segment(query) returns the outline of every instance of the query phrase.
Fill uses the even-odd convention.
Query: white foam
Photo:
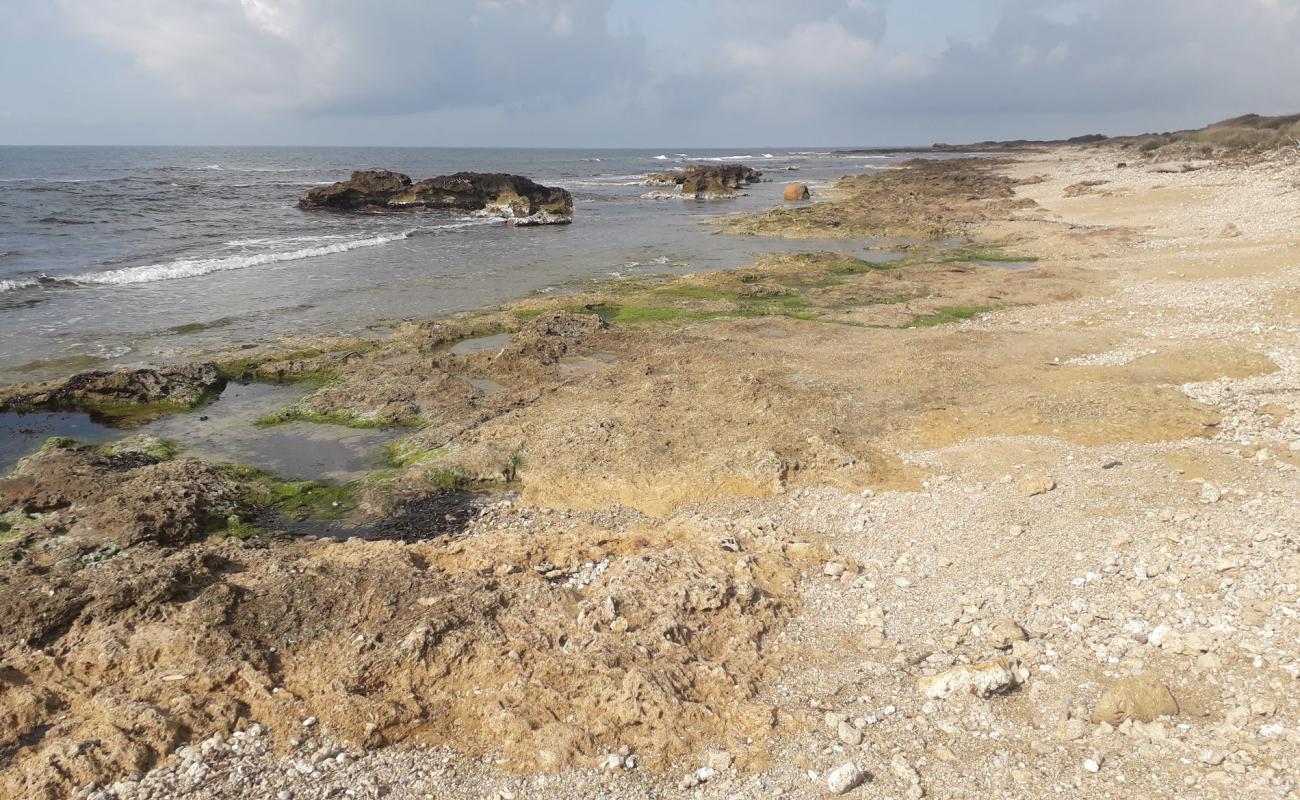
[[[316,245],[292,250],[203,259],[184,259],[163,264],[145,265],[73,276],[63,280],[78,285],[123,285],[202,276],[216,272],[235,270],[337,254],[361,248],[379,246],[407,239],[413,235],[435,230],[451,230],[500,223],[500,218],[482,219],[460,219],[454,223],[405,230],[401,232],[361,239],[347,238],[339,242],[340,235],[322,235],[310,237],[292,237],[281,239],[255,239],[237,240],[227,243],[226,247],[257,245],[282,245],[315,241]],[[318,244],[323,241],[332,242],[328,244]]]
[[[38,285],[38,281],[34,279],[5,279],[0,281],[0,293],[14,291]]]
[[[302,236],[278,238],[258,238],[238,239],[229,241],[223,246],[227,248],[246,247],[258,247],[305,243],[318,243],[340,241],[355,240],[355,235],[341,234],[323,234],[312,236]]]
[[[669,160],[669,156],[665,155],[658,155],[653,158],[656,160]]]
[[[96,273],[87,273],[71,277],[70,281],[83,285],[126,285],[200,276],[216,272],[234,270],[336,254],[360,248],[379,246],[406,239],[416,231],[410,230],[399,233],[305,248],[289,251],[206,259],[184,259],[162,264],[136,266]]]

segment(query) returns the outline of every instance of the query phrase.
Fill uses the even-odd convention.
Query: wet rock
[[[810,192],[808,186],[803,183],[793,183],[785,186],[783,193],[783,197],[786,202],[796,202],[810,199]]]
[[[744,165],[735,164],[723,165],[695,165],[676,172],[654,173],[647,176],[647,185],[679,185],[681,197],[699,199],[716,199],[736,196],[738,189],[761,179],[762,173]]]
[[[208,399],[221,389],[225,381],[214,363],[198,363],[166,367],[108,371],[92,371],[79,373],[68,378],[40,384],[21,384],[0,392],[0,411],[21,410],[37,408],[82,408],[112,416],[129,414],[131,406],[155,405],[163,406],[162,411],[193,407]]]
[[[1148,674],[1123,680],[1108,689],[1094,708],[1091,716],[1092,722],[1116,725],[1128,720],[1150,722],[1162,716],[1172,716],[1179,713],[1179,706],[1171,691],[1162,683]]]
[[[349,180],[307,190],[299,200],[299,206],[305,210],[388,212],[431,210],[459,210],[500,217],[515,225],[566,224],[573,220],[573,203],[571,195],[564,189],[543,186],[525,177],[507,174],[462,172],[423,180],[415,183],[406,175],[385,170],[355,171]]]
[[[512,337],[511,343],[502,354],[507,358],[520,358],[544,364],[552,364],[609,327],[597,314],[580,314],[565,312],[541,315],[530,322],[519,332]]]

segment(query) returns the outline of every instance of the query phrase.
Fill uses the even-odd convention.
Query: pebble
[[[839,723],[837,730],[837,735],[840,741],[849,746],[859,746],[863,740],[863,733],[859,728],[846,720]]]
[[[1030,497],[1047,494],[1055,489],[1057,485],[1054,479],[1045,475],[1027,475],[1017,483],[1017,490],[1023,497]]]
[[[842,765],[830,771],[827,776],[827,787],[832,794],[839,795],[844,795],[861,785],[866,779],[866,774],[855,764],[850,762]]]

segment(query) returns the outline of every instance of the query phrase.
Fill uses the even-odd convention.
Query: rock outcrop
[[[65,379],[38,384],[20,384],[0,391],[0,411],[43,409],[78,408],[112,417],[133,417],[138,412],[147,415],[150,410],[161,412],[191,408],[210,398],[223,387],[225,380],[214,363],[196,363],[166,367],[82,372]]]
[[[573,219],[573,202],[570,193],[563,189],[543,186],[525,177],[505,174],[461,172],[414,182],[406,175],[385,170],[355,171],[349,180],[307,190],[299,200],[299,207],[305,210],[319,210],[365,212],[389,212],[435,210],[461,210],[486,216],[501,217],[513,225],[568,224]]]
[[[95,448],[56,438],[0,480],[0,514],[17,523],[16,536],[39,549],[30,556],[38,562],[78,557],[107,548],[127,548],[143,543],[171,545],[197,540],[243,510],[244,503],[239,486],[218,468],[193,459],[166,460],[152,452],[146,439],[142,447]]]
[[[761,172],[740,164],[696,165],[673,172],[650,173],[646,178],[647,185],[665,186],[676,185],[680,187],[680,196],[684,198],[703,199],[717,199],[735,197],[739,188],[759,181],[762,176]],[[665,196],[660,193],[650,193],[656,197]]]

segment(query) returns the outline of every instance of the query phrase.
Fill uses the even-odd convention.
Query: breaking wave
[[[0,293],[14,291],[39,285],[38,279],[4,279],[0,281]]]
[[[418,231],[408,230],[399,233],[332,243],[288,251],[203,259],[182,259],[163,264],[145,265],[71,276],[68,281],[80,285],[126,285],[200,276],[217,272],[242,269],[341,253],[360,248],[379,246],[406,239]]]
[[[202,276],[208,274],[313,258],[342,253],[361,248],[374,247],[408,239],[413,236],[440,230],[450,230],[501,223],[495,218],[461,220],[446,224],[413,229],[361,239],[332,235],[275,239],[241,239],[226,243],[225,248],[313,243],[309,246],[286,251],[268,252],[195,259],[180,259],[166,263],[126,267],[117,269],[66,276],[46,276],[0,280],[0,294],[43,285],[92,286],[137,284]]]

